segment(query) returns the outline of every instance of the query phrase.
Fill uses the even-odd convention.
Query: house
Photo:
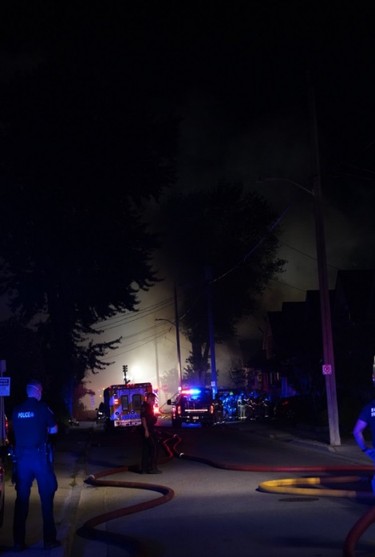
[[[375,351],[375,270],[348,270],[338,271],[335,288],[330,293],[332,329],[334,348],[336,380],[338,393],[344,396],[354,392],[361,397],[368,393],[371,386]],[[320,303],[320,291],[307,291],[304,302],[284,302],[281,311],[268,313],[263,339],[264,366],[269,369],[270,365],[300,393],[319,392],[324,395],[324,380],[322,373],[323,354]]]

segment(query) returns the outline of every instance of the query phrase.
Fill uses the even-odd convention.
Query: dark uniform
[[[14,511],[13,534],[15,546],[21,548],[25,545],[25,537],[26,521],[29,509],[29,500],[32,483],[36,479],[41,502],[44,543],[45,547],[56,544],[56,528],[54,519],[53,506],[54,495],[57,488],[57,480],[53,468],[51,456],[47,448],[48,428],[54,428],[57,424],[53,413],[45,403],[34,398],[29,398],[13,410],[12,421],[15,440],[16,480],[15,486],[17,493]]]
[[[146,401],[143,401],[141,408],[142,432],[143,437],[142,450],[142,454],[141,473],[160,473],[157,467],[158,453],[158,438],[155,429],[157,418],[154,414],[153,404]],[[146,423],[146,428],[143,425],[144,420]],[[147,428],[148,436],[146,433],[146,429]],[[154,396],[152,393],[150,396]]]
[[[361,411],[359,415],[359,420],[366,422],[369,427],[370,427],[372,439],[372,444],[375,449],[375,400],[373,400],[364,407]]]

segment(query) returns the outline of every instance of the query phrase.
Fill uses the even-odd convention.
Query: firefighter
[[[141,473],[158,474],[162,472],[157,468],[158,452],[158,439],[155,426],[157,418],[154,414],[154,407],[156,395],[152,392],[148,392],[146,395],[146,400],[142,403],[141,410],[142,443],[142,452]]]
[[[16,499],[14,508],[13,527],[14,551],[21,551],[27,548],[25,544],[26,521],[28,515],[30,494],[32,483],[36,478],[40,498],[43,522],[44,549],[48,550],[62,545],[56,538],[56,530],[53,506],[54,496],[57,489],[57,480],[53,468],[51,449],[48,443],[48,435],[57,433],[58,428],[55,416],[46,403],[41,401],[43,388],[39,380],[31,379],[26,386],[27,399],[13,410],[12,421],[15,445],[14,455],[15,461],[15,479]]]

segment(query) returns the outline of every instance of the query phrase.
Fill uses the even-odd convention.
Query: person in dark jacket
[[[353,431],[353,435],[356,442],[362,451],[375,462],[375,399],[365,405],[360,412],[357,420],[354,427]],[[372,447],[368,447],[364,435],[364,430],[369,427],[371,435]]]
[[[142,454],[141,473],[157,474],[162,472],[157,468],[158,452],[158,438],[155,429],[157,418],[154,414],[154,407],[156,395],[152,392],[148,392],[146,395],[146,400],[142,403],[141,410],[141,421],[143,441],[142,444]]]
[[[12,415],[12,423],[15,445],[14,453],[16,469],[15,478],[16,499],[14,508],[13,527],[14,551],[21,551],[27,548],[25,544],[26,522],[29,510],[30,492],[34,479],[36,479],[40,498],[43,522],[44,549],[52,549],[62,544],[56,539],[56,530],[53,505],[55,493],[57,489],[57,480],[54,472],[51,453],[49,449],[48,440],[49,434],[56,434],[58,430],[57,422],[53,413],[45,402],[41,401],[43,389],[39,380],[31,379],[26,386],[27,399],[22,403],[14,408]]]

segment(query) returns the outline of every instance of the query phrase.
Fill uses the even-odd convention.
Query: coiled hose
[[[116,473],[128,471],[133,467],[118,467],[90,475],[84,482],[90,485],[148,490],[160,493],[161,497],[99,515],[85,522],[82,527],[76,531],[79,536],[126,547],[131,557],[152,557],[149,548],[141,541],[130,536],[97,530],[97,526],[108,521],[161,505],[171,500],[174,496],[174,491],[166,486],[136,482],[130,482],[119,480],[103,480],[99,479]],[[357,482],[362,478],[356,474],[347,476],[332,476],[269,480],[261,483],[257,489],[264,492],[311,496],[324,496],[375,499],[375,494],[371,491],[360,491],[348,489],[333,489],[325,486],[332,484],[341,484]],[[174,457],[202,463],[220,469],[250,472],[276,472],[303,473],[310,472],[318,474],[328,473],[361,472],[373,476],[374,472],[373,466],[359,465],[337,466],[287,466],[243,465],[220,463],[210,459],[187,454],[177,451],[182,440],[179,435],[165,435],[162,445],[167,456],[164,462]],[[343,557],[355,557],[355,548],[359,539],[367,529],[375,520],[375,506],[364,514],[351,529],[345,541],[343,549]]]
[[[120,480],[109,480],[99,479],[115,474],[132,470],[133,467],[125,466],[105,470],[96,474],[92,474],[84,481],[88,485],[146,490],[156,492],[161,494],[161,496],[138,504],[128,506],[95,516],[84,523],[76,532],[79,536],[87,539],[96,540],[126,548],[129,554],[134,557],[151,557],[151,551],[143,541],[125,534],[120,534],[96,529],[96,527],[111,520],[115,519],[149,509],[166,503],[174,497],[174,492],[171,488],[161,485],[139,482],[131,482]],[[165,439],[162,443],[167,455],[166,460],[173,458],[173,454],[170,450]]]

